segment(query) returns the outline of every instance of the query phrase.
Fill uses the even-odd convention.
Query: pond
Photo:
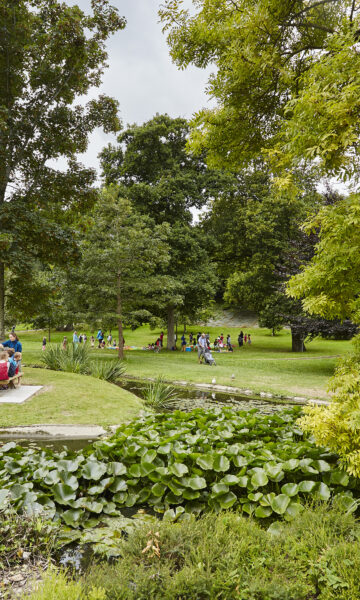
[[[197,408],[209,409],[215,406],[222,407],[230,407],[236,410],[247,410],[256,409],[263,414],[272,414],[277,411],[280,411],[293,405],[290,401],[267,399],[232,393],[228,393],[209,390],[198,389],[194,387],[186,387],[174,386],[176,390],[176,400],[173,405],[171,410],[180,410],[188,412]],[[146,382],[135,380],[129,380],[118,385],[124,389],[131,392],[140,398],[143,398],[143,391],[147,384]]]

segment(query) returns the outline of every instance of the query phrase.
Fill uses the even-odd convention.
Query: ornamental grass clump
[[[126,366],[123,361],[117,359],[105,361],[101,360],[91,361],[90,371],[92,376],[97,378],[103,380],[107,381],[111,383],[117,383],[123,376],[126,371]]]
[[[173,405],[176,400],[176,389],[172,386],[167,384],[164,380],[163,376],[159,376],[154,382],[149,382],[143,391],[143,398],[145,406],[158,410],[163,410],[169,408]]]
[[[45,364],[46,367],[52,370],[83,374],[88,374],[90,370],[90,352],[88,347],[84,344],[69,344],[65,350],[59,345],[54,346],[52,345],[45,349],[41,357],[41,361]]]

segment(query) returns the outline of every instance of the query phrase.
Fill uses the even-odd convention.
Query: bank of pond
[[[234,523],[259,521],[258,536],[268,535],[274,540],[282,531],[285,523],[298,521],[311,503],[324,503],[339,515],[355,514],[360,500],[360,481],[342,470],[336,455],[316,445],[296,424],[302,407],[292,407],[266,415],[254,410],[235,410],[229,407],[213,407],[208,409],[198,408],[190,412],[179,411],[144,414],[135,420],[119,427],[114,436],[96,441],[81,450],[73,451],[66,449],[59,451],[7,442],[0,447],[0,506],[3,516],[10,512],[40,517],[57,528],[56,545],[80,548],[89,544],[94,555],[123,561],[130,540],[146,527],[149,537],[143,554],[159,561],[160,544],[155,532],[166,524],[184,528],[192,527],[207,514],[215,515],[232,509]],[[248,596],[242,598],[308,598],[312,596]],[[168,598],[233,597],[237,596],[173,596]],[[129,590],[118,598],[146,598],[140,594],[131,596]],[[234,537],[229,528],[228,537]]]

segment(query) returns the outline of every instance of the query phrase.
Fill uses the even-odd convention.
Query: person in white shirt
[[[205,333],[202,333],[198,340],[197,344],[198,352],[198,358],[199,364],[201,364],[205,351],[207,347],[207,341]]]

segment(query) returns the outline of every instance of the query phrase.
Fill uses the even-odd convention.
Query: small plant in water
[[[167,384],[164,380],[163,376],[159,376],[154,382],[149,382],[145,388],[143,392],[143,397],[145,405],[152,408],[157,409],[165,409],[170,407],[176,400],[176,391],[174,387]]]

